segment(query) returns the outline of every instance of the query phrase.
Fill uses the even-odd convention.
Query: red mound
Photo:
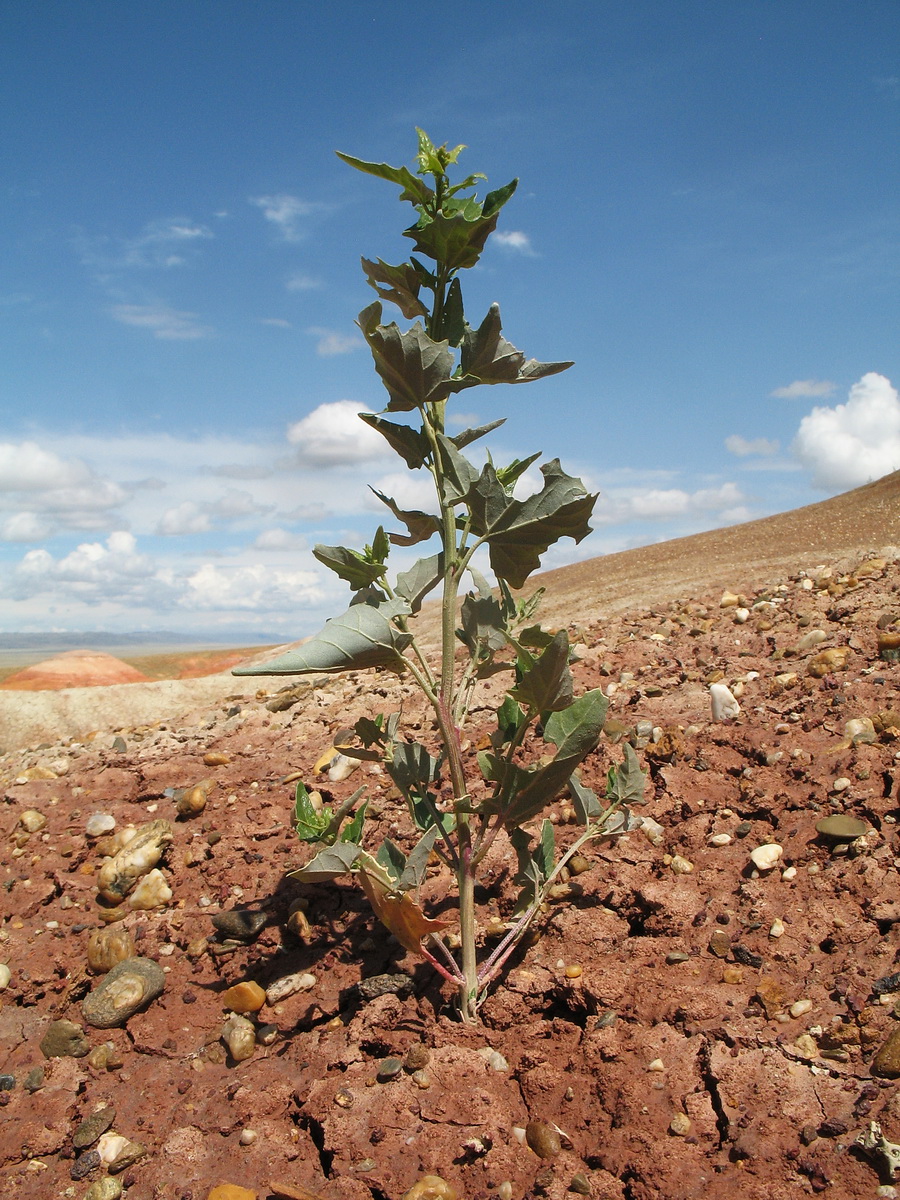
[[[55,690],[74,687],[91,687],[122,683],[147,682],[148,677],[121,660],[103,652],[88,650],[73,650],[27,667],[6,679],[0,686],[6,690]]]

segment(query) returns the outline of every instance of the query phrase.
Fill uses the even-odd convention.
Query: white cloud
[[[177,311],[165,305],[153,305],[120,304],[112,307],[110,312],[114,319],[129,326],[149,330],[156,338],[164,340],[196,340],[210,336],[214,332],[212,328],[199,323],[196,313]]]
[[[0,492],[34,491],[90,483],[92,479],[92,472],[84,463],[76,459],[63,459],[55,453],[45,450],[36,443],[29,441],[21,443],[0,443]]]
[[[234,488],[230,488],[215,501],[205,506],[210,515],[216,518],[229,520],[267,514],[272,511],[273,506],[259,503],[249,491]]]
[[[146,603],[150,593],[159,594],[160,578],[152,561],[137,553],[135,538],[126,531],[116,531],[108,537],[105,543],[82,543],[61,559],[54,559],[46,549],[30,550],[18,565],[4,590],[12,599],[27,600],[46,594],[63,593],[69,598],[91,605],[111,596],[124,600],[139,598]]]
[[[429,472],[424,470],[389,473],[379,478],[372,486],[380,492],[394,500],[400,509],[434,512],[438,506],[432,478]],[[393,526],[400,527],[380,500],[370,492],[367,502],[367,507],[383,514],[386,523],[393,522]]]
[[[266,551],[274,551],[278,552],[304,550],[308,548],[308,542],[306,538],[279,527],[265,530],[258,535],[253,544],[255,549]]]
[[[807,379],[809,380],[797,380],[786,386],[777,388],[770,393],[771,397],[791,399],[818,398],[831,395],[836,389],[837,385],[831,381],[823,380]]]
[[[779,449],[779,441],[763,438],[758,438],[749,440],[739,435],[731,435],[725,439],[726,450],[739,457],[757,456],[768,457],[775,455]]]
[[[365,343],[359,335],[346,334],[320,327],[310,327],[305,332],[309,335],[317,338],[316,352],[319,356],[328,357],[341,355],[353,352],[363,347]]]
[[[296,447],[296,461],[303,465],[323,467],[345,466],[382,457],[389,451],[387,444],[379,434],[359,419],[359,411],[371,411],[349,399],[321,404],[309,414],[288,428],[287,437],[290,444]]]
[[[727,482],[717,487],[688,491],[682,488],[660,488],[656,487],[616,488],[602,493],[595,508],[594,518],[597,524],[609,525],[640,521],[663,522],[677,518],[705,516],[715,513],[724,523],[746,519],[750,512],[745,505],[745,498],[735,483]]]
[[[281,194],[252,197],[250,203],[260,208],[266,220],[274,226],[283,240],[290,242],[300,241],[303,235],[298,227],[300,220],[315,211],[316,206],[289,194]]]
[[[493,236],[492,241],[505,249],[511,250],[527,256],[535,256],[529,236],[521,231],[496,231]]]
[[[302,291],[318,289],[322,286],[321,281],[303,273],[297,273],[288,278],[285,285],[288,291]]]
[[[231,568],[225,568],[206,563],[187,579],[185,591],[179,600],[179,606],[190,609],[202,609],[277,612],[295,612],[298,606],[320,603],[325,597],[317,572],[272,570],[261,564]]]
[[[139,234],[131,238],[117,238],[105,236],[78,239],[77,244],[84,264],[104,272],[112,272],[135,268],[170,268],[181,265],[186,261],[184,253],[204,240],[213,238],[214,234],[206,227],[182,216],[149,222]]]
[[[878,478],[900,468],[900,397],[888,379],[871,371],[851,388],[847,403],[830,407],[816,407],[802,419],[792,448],[795,455],[805,468],[811,472],[813,485],[827,491],[848,489]]]
[[[10,542],[30,542],[43,540],[52,533],[52,525],[47,521],[30,512],[18,512],[7,518],[0,527],[0,539]]]
[[[174,536],[198,534],[207,532],[212,528],[209,513],[205,511],[195,501],[185,500],[177,506],[164,511],[158,523],[156,533],[162,536]]]

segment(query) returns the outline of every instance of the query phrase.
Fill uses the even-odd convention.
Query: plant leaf
[[[544,483],[541,491],[521,501],[508,497],[492,466],[486,463],[478,480],[466,497],[478,534],[486,539],[489,545],[491,566],[498,578],[506,580],[513,588],[521,588],[530,574],[540,566],[540,557],[550,546],[566,535],[579,543],[591,530],[588,521],[597,496],[586,493],[580,480],[563,472],[557,458],[541,467]]]
[[[406,854],[389,838],[385,838],[375,857],[377,861],[390,877],[394,886],[399,883],[407,862]]]
[[[315,672],[335,672],[381,666],[400,672],[403,668],[402,651],[411,643],[412,635],[397,628],[391,618],[411,613],[409,607],[404,601],[394,600],[375,607],[365,604],[353,605],[343,614],[328,621],[321,632],[302,645],[265,664],[234,668],[232,674],[239,676],[272,675],[290,675]]]
[[[497,213],[484,218],[481,204],[473,198],[463,199],[446,199],[440,213],[433,214],[420,208],[420,217],[416,224],[404,231],[404,235],[414,241],[415,249],[452,270],[471,268],[477,263],[488,237],[496,229]]]
[[[572,705],[574,695],[573,682],[568,666],[569,646],[568,636],[565,630],[559,630],[530,670],[526,671],[514,689],[510,690],[509,695],[531,711],[542,713],[559,711]]]
[[[413,615],[419,611],[424,597],[441,582],[444,572],[444,554],[440,553],[417,561],[409,571],[397,574],[394,590],[398,595],[407,601]]]
[[[430,855],[439,832],[437,825],[432,825],[422,836],[407,858],[398,886],[399,891],[408,891],[419,887],[424,878]]]
[[[385,761],[385,768],[393,781],[408,801],[425,793],[430,785],[438,778],[440,764],[438,759],[433,758],[426,748],[419,743],[397,742],[393,744],[391,756]]]
[[[624,745],[624,761],[619,767],[611,769],[607,789],[607,795],[610,800],[622,804],[640,804],[645,802],[644,794],[649,776],[640,767],[639,761],[633,748],[627,741]]]
[[[501,418],[485,425],[470,429],[465,430],[461,433],[449,439],[457,449],[461,449],[498,428],[505,423],[506,418]]]
[[[398,520],[404,523],[410,532],[408,536],[392,533],[388,535],[391,542],[399,545],[410,546],[429,539],[432,535],[440,530],[441,526],[440,518],[431,514],[427,514],[419,510],[401,510],[393,499],[387,496],[370,485],[370,490],[388,507]]]
[[[463,600],[460,611],[461,628],[456,631],[457,636],[473,655],[481,651],[498,651],[507,645],[506,625],[500,604],[493,596],[477,597],[470,593]]]
[[[304,867],[290,873],[291,877],[307,883],[326,882],[346,873],[352,869],[361,851],[359,846],[349,842],[338,842],[321,851]]]
[[[480,478],[479,470],[460,453],[453,441],[442,434],[438,434],[437,438],[440,450],[444,479],[444,497],[447,503],[454,504],[465,501]]]
[[[564,711],[553,713],[545,724],[544,739],[557,745],[557,758],[576,758],[580,761],[597,746],[601,735],[609,700],[600,689],[592,689],[582,695]]]
[[[582,824],[589,824],[604,811],[595,792],[591,789],[582,785],[577,773],[573,773],[569,781],[569,790],[578,821]]]
[[[454,368],[453,356],[446,341],[434,342],[418,322],[409,330],[401,331],[396,323],[381,324],[381,303],[375,302],[359,314],[358,324],[370,348],[376,369],[390,396],[387,411],[412,411],[428,403],[445,399],[451,390],[451,375]]]
[[[298,781],[295,793],[295,804],[293,816],[295,830],[300,840],[308,842],[318,841],[332,819],[330,810],[324,809],[320,811],[315,808],[310,801],[308,792],[302,781]]]
[[[314,547],[313,554],[317,559],[356,589],[363,589],[373,584],[384,575],[384,564],[369,561],[359,552],[340,546],[319,545]]]
[[[422,939],[430,934],[439,932],[447,927],[447,923],[427,918],[422,909],[407,892],[398,897],[378,876],[361,867],[358,872],[361,884],[377,917],[407,950],[418,954]]]
[[[363,828],[368,804],[368,800],[361,805],[359,809],[353,817],[341,830],[339,836],[339,841],[343,843],[353,843],[357,845],[361,843]]]
[[[441,322],[440,334],[454,347],[460,344],[466,327],[464,315],[461,287],[458,277],[454,277],[451,282],[445,299]]]
[[[368,162],[340,152],[335,153],[344,162],[358,170],[400,185],[405,189],[401,192],[400,199],[416,203],[426,203],[433,194],[432,190],[405,167],[394,168],[388,164]]]
[[[420,280],[414,267],[408,262],[395,266],[386,263],[379,258],[376,263],[363,257],[361,263],[369,284],[383,300],[395,303],[407,319],[428,316],[428,309],[418,298]],[[388,284],[381,288],[379,284]]]
[[[383,436],[391,446],[405,461],[411,469],[419,468],[425,463],[430,450],[427,438],[419,431],[409,426],[397,424],[385,420],[376,414],[366,412],[358,414],[360,419]]]

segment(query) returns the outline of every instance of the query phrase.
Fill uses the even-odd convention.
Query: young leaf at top
[[[408,200],[415,204],[426,203],[433,195],[432,190],[405,167],[396,168],[384,163],[373,163],[336,151],[337,156],[343,161],[356,169],[402,186],[404,190],[399,197],[401,201]]]
[[[384,574],[384,564],[367,560],[365,556],[356,551],[339,546],[316,545],[313,550],[313,556],[343,579],[355,590],[365,588],[381,579]]]

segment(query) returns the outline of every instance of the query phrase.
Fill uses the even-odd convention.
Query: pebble
[[[101,1165],[101,1160],[99,1154],[96,1150],[88,1150],[79,1157],[70,1170],[70,1178],[74,1181],[78,1181],[85,1178],[98,1169]]]
[[[217,766],[226,765],[231,762],[231,757],[227,753],[216,751],[209,751],[204,755],[203,760],[204,765],[211,766]]]
[[[682,1112],[676,1112],[672,1118],[669,1125],[669,1132],[676,1136],[685,1137],[690,1133],[692,1126],[692,1122],[688,1116]]]
[[[133,911],[149,911],[167,904],[173,899],[173,893],[165,877],[158,868],[154,868],[145,875],[126,899],[126,906]]]
[[[814,1038],[809,1033],[804,1033],[795,1038],[794,1046],[800,1056],[807,1060],[812,1060],[818,1057],[818,1046]]]
[[[0,1092],[5,1092],[13,1090],[15,1086],[15,1076],[10,1074],[0,1074]]]
[[[4,963],[0,963],[0,991],[4,990],[9,984],[11,980],[11,971],[8,965]]]
[[[848,647],[839,647],[821,651],[809,661],[807,669],[809,674],[816,678],[821,678],[834,672],[843,670],[846,666],[850,654]]]
[[[39,810],[30,809],[22,812],[19,818],[19,824],[29,833],[34,833],[43,829],[47,823],[47,819]]]
[[[723,683],[712,683],[709,688],[712,714],[712,720],[717,722],[738,717],[741,711],[739,703],[727,685]]]
[[[665,1066],[663,1060],[657,1057],[648,1064],[647,1069],[650,1072],[659,1073],[665,1071]]]
[[[81,1122],[73,1134],[72,1143],[76,1150],[84,1149],[90,1146],[109,1130],[115,1119],[116,1111],[113,1106],[103,1106]]]
[[[155,867],[173,836],[171,824],[168,820],[161,819],[148,822],[139,828],[135,834],[119,852],[108,862],[104,863],[98,874],[98,891],[103,898],[111,903],[121,902],[136,883],[139,878]]]
[[[106,973],[120,962],[135,956],[136,948],[130,931],[124,928],[94,930],[89,936],[87,950],[87,961],[91,969],[98,972]]]
[[[107,1176],[92,1183],[85,1195],[84,1200],[118,1200],[123,1194],[124,1188],[122,1180],[113,1176]]]
[[[207,1194],[206,1200],[258,1200],[258,1195],[256,1191],[238,1185],[225,1183],[214,1186]]]
[[[849,789],[853,785],[850,779],[846,777],[839,777],[833,781],[831,792],[834,794],[840,794]]]
[[[876,743],[877,735],[873,721],[869,718],[854,718],[847,721],[844,726],[844,736],[850,740],[853,745],[866,745]]]
[[[51,1023],[40,1044],[40,1049],[46,1058],[69,1057],[82,1058],[89,1053],[90,1045],[81,1026],[61,1018]]]
[[[221,999],[223,1007],[239,1014],[258,1012],[266,1002],[267,994],[260,985],[253,981],[244,981],[229,988],[222,994]]]
[[[817,832],[824,837],[836,842],[849,842],[863,836],[871,831],[869,826],[865,822],[846,814],[835,814],[817,822],[815,827]]]
[[[723,847],[729,845],[733,840],[731,835],[727,833],[720,833],[711,836],[709,839],[709,844],[716,847]]]
[[[423,1177],[411,1186],[403,1195],[401,1200],[459,1200],[459,1195],[457,1191],[448,1181],[437,1175],[428,1175]]]
[[[872,1062],[871,1069],[873,1073],[885,1078],[900,1078],[900,1029],[895,1029],[879,1049]]]
[[[217,931],[230,937],[249,942],[256,938],[268,922],[268,917],[266,913],[256,910],[236,909],[227,912],[216,914],[211,917],[212,924]]]
[[[191,788],[186,789],[179,794],[176,803],[176,811],[179,816],[188,817],[196,816],[204,811],[208,801],[207,789],[198,785]]]
[[[254,1054],[256,1043],[256,1038],[254,1026],[247,1018],[238,1014],[232,1014],[226,1021],[222,1030],[222,1038],[235,1062],[240,1062],[250,1058]]]
[[[161,994],[165,985],[165,975],[157,963],[148,958],[137,957],[124,960],[113,967],[100,983],[82,1002],[82,1014],[86,1022],[96,1028],[110,1028],[124,1025],[130,1017],[145,1007]]]
[[[531,1121],[526,1124],[525,1133],[526,1143],[540,1159],[550,1159],[561,1152],[561,1141],[558,1132],[546,1123],[538,1121]]]
[[[900,971],[889,975],[883,976],[876,980],[873,984],[871,990],[873,995],[880,996],[900,990]]]
[[[731,950],[731,940],[727,934],[721,929],[716,929],[711,935],[709,940],[708,947],[709,951],[718,958],[723,959],[727,958]]]
[[[780,918],[776,918],[772,923],[769,929],[768,936],[773,939],[779,939],[784,935],[785,929],[784,923]]]
[[[107,813],[98,812],[93,814],[86,820],[85,831],[88,837],[96,838],[112,832],[116,826],[116,821],[115,817]]]
[[[771,870],[781,858],[783,853],[783,847],[775,843],[770,843],[756,848],[750,853],[750,857],[755,867],[761,871]]]
[[[369,977],[358,982],[356,989],[359,996],[362,1000],[367,1002],[387,994],[395,994],[402,998],[411,994],[414,989],[413,981],[408,975],[400,973],[387,973]]]
[[[789,1012],[792,1017],[797,1018],[806,1014],[812,1009],[813,1005],[811,1000],[806,998],[802,998],[793,1003],[790,1007]]]
[[[265,998],[268,1005],[273,1005],[297,993],[309,990],[314,987],[317,981],[315,975],[307,972],[297,972],[282,977],[274,981],[265,991]]]
[[[410,1073],[426,1067],[429,1063],[431,1059],[431,1054],[427,1046],[421,1042],[411,1044],[403,1058],[403,1069]]]
[[[389,1057],[382,1060],[379,1064],[376,1073],[376,1079],[382,1083],[388,1082],[398,1076],[403,1071],[403,1064],[400,1059],[393,1057]]]
[[[677,874],[688,874],[694,871],[694,865],[691,861],[680,855],[677,854],[672,856],[669,866],[673,872]]]
[[[582,1173],[578,1173],[572,1177],[568,1190],[574,1193],[589,1196],[591,1193],[591,1187],[590,1182],[586,1175]]]
[[[256,1131],[252,1129],[246,1128],[241,1131],[239,1138],[239,1144],[243,1146],[251,1145],[256,1142],[258,1135]],[[214,764],[206,764],[209,765],[216,765]]]
[[[31,1069],[26,1076],[23,1085],[24,1089],[29,1093],[33,1093],[43,1088],[45,1081],[45,1074],[43,1068],[39,1066]]]
[[[665,961],[667,965],[675,965],[689,960],[691,956],[687,953],[682,951],[670,951],[666,956]]]

